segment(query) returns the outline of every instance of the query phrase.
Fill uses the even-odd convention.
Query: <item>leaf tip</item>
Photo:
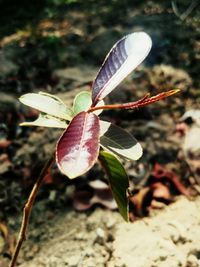
[[[142,157],[143,153],[143,149],[140,143],[137,143],[135,146],[135,151],[136,149],[137,153],[135,157],[135,160],[138,160]]]

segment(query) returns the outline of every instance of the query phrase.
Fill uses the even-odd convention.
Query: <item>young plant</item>
[[[139,100],[135,102],[111,105],[105,105],[103,99],[134,69],[147,57],[152,45],[151,39],[145,32],[137,32],[125,36],[114,45],[107,56],[92,85],[92,92],[81,92],[75,97],[72,108],[68,107],[56,96],[41,92],[37,94],[32,93],[26,94],[19,98],[22,103],[40,111],[39,117],[34,122],[24,122],[20,124],[23,126],[38,126],[64,128],[64,131],[57,143],[56,148],[56,162],[60,171],[69,178],[72,179],[84,174],[99,160],[107,174],[113,195],[119,207],[119,211],[124,219],[128,222],[128,203],[127,190],[129,186],[128,177],[124,168],[119,159],[138,160],[142,155],[142,148],[135,138],[121,128],[106,121],[100,120],[98,115],[105,109],[133,109],[141,107],[175,94],[178,90],[172,90],[164,92],[152,97],[148,94]],[[26,229],[31,209],[37,192],[42,182],[43,178],[53,159],[53,157],[47,164],[34,187],[30,197],[25,207],[23,221],[17,246],[10,267],[14,267],[21,245],[25,237]]]

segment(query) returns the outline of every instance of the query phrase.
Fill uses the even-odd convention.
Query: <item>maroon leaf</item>
[[[189,196],[190,194],[189,190],[183,185],[180,178],[177,174],[172,171],[169,171],[164,167],[157,163],[156,163],[153,170],[152,174],[155,179],[157,180],[161,180],[165,178],[166,179],[173,184],[180,193],[186,196]]]
[[[99,150],[99,138],[100,132],[99,119],[95,114],[91,113],[82,112],[75,116],[63,134],[58,142],[56,150],[56,160],[59,168],[61,172],[70,178],[74,178],[83,174],[89,170],[94,164],[97,158]]]
[[[93,90],[92,95],[92,102],[93,102],[92,106],[95,106],[99,100],[101,100],[113,90],[125,77],[143,61],[148,54],[151,48],[152,43],[150,37],[146,33],[142,32],[137,32],[128,35],[124,37],[115,44],[112,48],[105,60],[97,76],[92,85]]]

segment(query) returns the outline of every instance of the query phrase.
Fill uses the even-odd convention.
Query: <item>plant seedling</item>
[[[22,103],[40,111],[39,117],[34,122],[24,122],[20,124],[23,126],[38,126],[64,128],[64,131],[57,143],[56,148],[56,162],[60,171],[70,179],[75,178],[87,172],[95,163],[98,158],[107,174],[111,189],[118,206],[119,211],[124,219],[128,222],[128,203],[127,190],[129,186],[128,177],[124,168],[119,159],[138,160],[142,155],[142,148],[135,138],[123,129],[108,122],[100,120],[98,115],[105,109],[135,109],[155,102],[177,93],[178,89],[172,90],[158,94],[152,97],[148,94],[139,100],[135,102],[111,105],[105,105],[103,99],[134,69],[147,57],[152,45],[151,39],[145,32],[137,32],[128,35],[119,40],[111,49],[97,75],[92,85],[92,93],[84,91],[75,96],[72,109],[68,107],[56,96],[41,92],[37,94],[32,93],[26,94],[19,98]],[[24,210],[24,215],[18,242],[16,248],[10,267],[14,267],[22,243],[25,238],[26,230],[30,213],[36,194],[42,183],[43,178],[48,170],[54,158],[53,156],[47,163],[33,189]]]

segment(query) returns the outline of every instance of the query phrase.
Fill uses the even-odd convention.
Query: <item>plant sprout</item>
[[[119,211],[123,218],[128,222],[128,205],[127,190],[129,186],[128,176],[119,158],[130,160],[138,160],[142,155],[142,148],[138,141],[125,130],[106,121],[100,120],[99,116],[102,111],[106,109],[133,109],[147,105],[177,93],[178,89],[172,90],[158,94],[152,97],[148,94],[136,102],[122,103],[124,104],[105,105],[103,99],[116,88],[116,86],[146,58],[151,48],[152,44],[151,38],[144,32],[137,32],[128,35],[119,40],[112,48],[108,54],[92,85],[92,92],[84,91],[75,96],[72,108],[67,107],[63,101],[56,96],[42,92],[26,94],[20,97],[20,101],[24,104],[40,111],[39,117],[34,122],[24,122],[20,124],[23,126],[38,126],[62,128],[65,129],[57,143],[56,148],[56,162],[60,171],[69,178],[73,179],[85,173],[92,168],[96,161],[99,160],[107,174],[113,195],[118,205]],[[24,218],[18,243],[23,241],[25,234],[29,216],[35,196],[42,182],[43,177],[53,160],[51,159],[44,169],[39,182],[34,192],[32,190],[32,198],[27,201],[28,211],[24,209]],[[9,267],[14,267],[16,256]],[[20,245],[18,247],[17,253],[19,251]]]

